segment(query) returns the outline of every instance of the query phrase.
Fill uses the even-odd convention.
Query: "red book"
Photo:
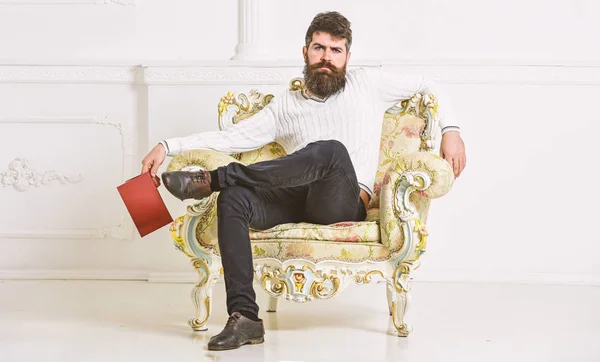
[[[117,187],[117,189],[139,233],[143,237],[172,222],[174,222],[163,200],[158,191],[157,186],[159,185],[158,181],[154,181],[150,173],[146,172],[125,182],[125,183]]]

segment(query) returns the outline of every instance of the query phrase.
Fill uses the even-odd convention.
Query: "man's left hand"
[[[452,166],[455,178],[459,177],[466,165],[466,156],[464,143],[459,133],[455,131],[450,131],[443,134],[440,149],[440,155]]]

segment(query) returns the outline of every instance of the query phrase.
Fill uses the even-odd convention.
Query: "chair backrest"
[[[222,130],[246,119],[259,112],[273,99],[273,95],[269,94],[263,94],[252,88],[248,94],[230,92],[219,100],[218,109],[219,128]],[[287,155],[284,150],[278,143],[274,142],[255,150],[232,155],[236,159],[245,164],[250,164],[280,157]]]
[[[406,154],[416,152],[434,152],[437,145],[435,141],[440,130],[435,126],[437,114],[437,103],[434,96],[430,94],[416,94],[409,99],[403,100],[395,106],[388,109],[383,118],[383,126],[380,147],[379,166],[377,171],[373,190],[374,196],[369,206],[371,208],[377,208],[379,204],[379,196],[382,182],[386,172],[392,162]],[[253,89],[248,95],[241,93],[237,94],[230,92],[220,100],[218,107],[219,124],[221,130],[248,118],[263,109],[274,97],[270,94],[263,94]],[[233,155],[237,159],[243,163],[248,164],[272,159],[286,155],[282,147],[276,143],[271,143],[256,150]],[[290,90],[299,90],[304,86],[302,78],[295,78],[290,83]],[[428,200],[414,200],[419,209],[428,207]]]

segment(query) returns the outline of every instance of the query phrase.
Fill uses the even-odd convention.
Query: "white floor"
[[[212,352],[205,349],[208,338],[220,331],[226,319],[223,284],[216,285],[214,311],[208,332],[192,332],[185,322],[192,311],[189,284],[157,284],[141,282],[85,281],[0,281],[0,362],[34,361],[178,361],[409,361],[445,361],[470,362],[517,361],[540,362],[553,361],[600,362],[600,287],[533,285],[420,283],[413,284],[413,302],[409,317],[415,329],[408,338],[400,338],[391,334],[383,284],[350,287],[335,299],[304,304],[281,301],[277,313],[260,312],[267,330],[266,343],[223,352]],[[265,305],[266,297],[259,291],[259,300]]]

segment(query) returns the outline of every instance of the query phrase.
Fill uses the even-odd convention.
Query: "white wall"
[[[50,59],[73,62],[85,60],[96,61],[126,61],[131,64],[151,59],[177,60],[182,59],[226,59],[232,56],[237,39],[237,0],[221,0],[211,4],[211,10],[206,9],[206,2],[188,0],[0,0],[0,43],[2,47],[0,54],[3,59],[42,61]]]
[[[11,186],[0,187],[0,277],[88,277],[152,279],[188,279],[190,268],[187,258],[173,248],[167,227],[143,239],[136,235],[114,187],[139,172],[140,162],[149,147],[162,138],[216,129],[216,104],[227,91],[247,91],[253,87],[269,93],[284,88],[290,78],[301,74],[300,50],[308,23],[317,12],[336,8],[352,21],[354,32],[352,65],[382,65],[394,69],[426,73],[447,87],[462,124],[469,165],[449,195],[434,202],[429,220],[430,246],[417,280],[495,280],[600,283],[599,239],[594,229],[594,206],[600,202],[599,192],[593,187],[595,135],[600,131],[600,118],[593,107],[600,94],[600,48],[594,46],[600,5],[591,1],[510,1],[483,4],[474,0],[419,2],[397,1],[306,1],[302,3],[244,0],[256,8],[238,20],[237,2],[230,0],[205,5],[197,1],[0,0],[0,173],[16,158],[29,159],[29,167],[40,173],[52,170],[75,179],[63,185],[56,180],[21,192]],[[238,44],[238,21],[255,23],[246,38],[262,59],[231,61]],[[174,217],[182,214],[185,207],[163,191],[164,197]]]

